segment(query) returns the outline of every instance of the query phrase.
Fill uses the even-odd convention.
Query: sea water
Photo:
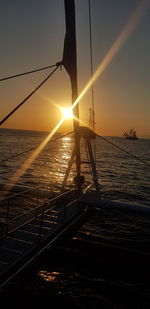
[[[150,215],[139,214],[128,210],[114,209],[110,207],[96,207],[93,214],[68,243],[63,242],[45,254],[32,269],[25,279],[17,282],[9,291],[14,307],[19,308],[35,307],[40,308],[52,302],[57,306],[65,306],[65,308],[88,308],[92,309],[105,308],[133,308],[149,308],[150,304],[149,293],[150,289],[148,268],[141,272],[143,265],[133,271],[131,267],[119,270],[117,264],[113,270],[111,254],[107,259],[108,263],[101,260],[101,253],[97,246],[102,243],[150,253]],[[96,163],[101,192],[103,197],[128,203],[150,206],[150,168],[102,139],[97,138],[96,145]],[[35,187],[40,185],[47,189],[60,190],[73,148],[73,137],[70,135],[57,139],[62,134],[58,134],[53,137],[57,141],[48,143],[33,163],[27,169],[18,180],[17,185]],[[14,174],[24,163],[35,150],[33,149],[9,160],[3,160],[29,149],[36,148],[47,137],[48,133],[27,131],[9,130],[1,129],[0,134],[0,167],[1,183],[10,183]],[[108,140],[150,164],[150,139],[144,139],[132,141],[116,137],[108,137]],[[87,185],[92,179],[84,143],[81,143],[81,169]],[[67,188],[72,188],[75,174],[74,164],[67,183]],[[25,301],[19,303],[18,292]],[[4,304],[6,304],[6,298],[4,294]]]
[[[96,140],[96,164],[101,193],[105,197],[114,200],[139,204],[150,205],[150,168],[146,165],[102,139],[98,137]],[[32,163],[27,166],[15,183],[21,185],[33,187],[41,186],[46,189],[60,190],[73,148],[74,141],[72,134],[58,139],[62,134],[56,134],[45,146],[41,152],[36,157]],[[28,159],[33,156],[36,149],[43,141],[48,136],[48,132],[39,132],[16,130],[0,129],[0,183],[8,183],[13,182],[13,176],[17,170],[19,170]],[[150,139],[129,140],[117,137],[107,137],[109,141],[122,148],[126,151],[150,164]],[[91,168],[88,160],[87,153],[84,142],[81,142],[81,172],[84,176],[86,185],[92,182]],[[72,188],[73,184],[73,179],[76,172],[74,164],[70,172],[67,184],[67,188]],[[22,154],[15,156],[20,153]]]

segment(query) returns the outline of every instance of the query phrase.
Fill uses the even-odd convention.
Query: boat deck
[[[12,277],[26,264],[30,262],[33,258],[47,247],[50,243],[55,241],[70,226],[84,211],[84,206],[75,198],[75,194],[73,192],[72,197],[72,201],[68,202],[68,194],[63,194],[59,197],[54,198],[44,204],[33,209],[25,214],[12,219],[7,222],[3,224],[4,232],[5,233],[1,233],[0,258],[0,285],[2,285],[8,281]]]

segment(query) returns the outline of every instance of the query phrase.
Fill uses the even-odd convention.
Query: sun
[[[73,115],[72,108],[62,108],[61,111],[62,109],[62,114],[65,119],[72,119],[73,117]]]

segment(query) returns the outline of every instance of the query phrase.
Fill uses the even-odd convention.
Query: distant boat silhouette
[[[129,131],[124,133],[124,134],[122,135],[128,139],[135,140],[139,139],[138,138],[136,134],[136,131],[134,129],[130,129]]]

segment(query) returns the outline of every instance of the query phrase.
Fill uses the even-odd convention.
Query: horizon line
[[[25,129],[13,128],[9,128],[1,127],[0,130],[2,129],[3,130],[11,130],[22,131],[37,132],[45,133],[49,133],[49,131],[45,130]],[[102,136],[107,137],[116,137],[125,139],[127,139],[122,136],[124,135],[102,135],[101,133]],[[142,135],[138,137],[140,138],[138,139],[150,139],[150,135]],[[60,131],[56,132],[56,134],[67,133],[67,130],[62,130],[64,131]]]

